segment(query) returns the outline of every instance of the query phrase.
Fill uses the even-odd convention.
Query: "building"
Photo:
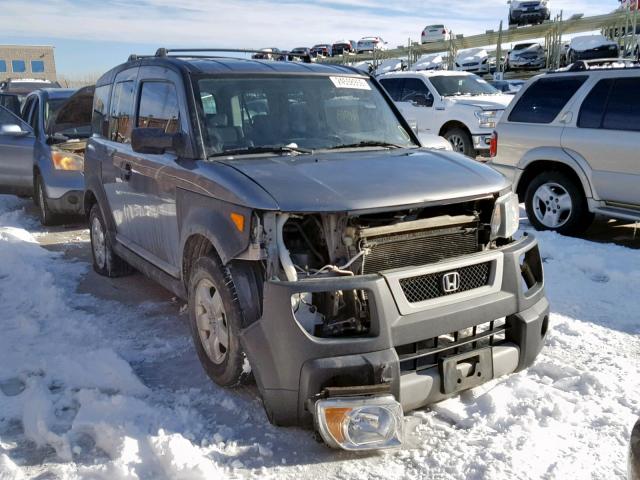
[[[54,81],[57,80],[54,56],[54,46],[5,45],[0,45],[0,82],[9,79],[42,79]]]

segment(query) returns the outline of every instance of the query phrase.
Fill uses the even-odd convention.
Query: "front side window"
[[[131,127],[130,120],[132,113],[132,108],[134,96],[134,81],[123,81],[115,84],[111,101],[109,125],[109,139],[119,143],[130,143],[130,137]]]
[[[434,98],[431,93],[423,81],[415,78],[406,78],[400,101],[405,102],[415,102],[423,105]]]
[[[32,60],[31,63],[31,69],[32,73],[44,73],[45,69],[44,62],[40,60]]]
[[[475,75],[441,75],[439,76],[433,76],[429,78],[430,82],[440,95],[444,97],[457,96],[463,95],[466,96],[495,95],[501,93],[485,81]]]
[[[22,73],[26,72],[26,65],[24,60],[13,60],[12,63],[12,71],[15,73]]]
[[[585,82],[587,79],[586,75],[577,77],[548,77],[540,79],[527,89],[513,109],[508,120],[512,122],[525,123],[549,124],[555,119],[568,102]]]
[[[205,78],[198,80],[199,99],[203,100],[202,92],[213,95],[216,100],[216,114],[205,115],[202,121],[209,155],[222,154],[226,151],[259,147],[283,147],[318,150],[344,147],[364,143],[384,143],[405,147],[417,147],[379,90],[368,78],[339,76],[265,76],[261,77]]]
[[[173,83],[167,82],[144,82],[142,86],[137,119],[137,128],[160,128],[166,133],[175,133],[179,131],[179,107],[176,89]]]
[[[398,78],[392,78],[388,79],[381,79],[380,82],[385,89],[394,101],[401,101],[402,92],[404,81],[404,79]]]
[[[0,60],[0,72],[7,72],[7,65],[5,60]]]

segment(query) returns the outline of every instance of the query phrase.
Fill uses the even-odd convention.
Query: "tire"
[[[52,226],[58,224],[60,221],[59,217],[51,211],[47,203],[43,179],[39,174],[35,180],[35,184],[34,201],[38,207],[39,217],[40,221],[43,226]]]
[[[472,158],[475,158],[476,154],[471,136],[466,130],[457,127],[447,130],[443,136],[447,139],[452,146],[454,151],[465,155]]]
[[[100,275],[113,278],[118,277],[125,276],[133,272],[133,268],[128,264],[113,251],[111,242],[107,233],[106,224],[99,206],[96,202],[91,208],[89,220],[89,228],[94,271]]]
[[[527,215],[531,224],[539,231],[550,230],[566,235],[576,235],[582,233],[590,227],[595,215],[589,211],[587,201],[581,186],[566,174],[556,171],[548,171],[538,174],[528,185],[525,196],[525,204]]]
[[[256,278],[250,268],[245,268],[233,266],[225,267],[216,256],[210,255],[198,259],[193,266],[189,277],[188,296],[189,324],[196,352],[205,371],[212,381],[223,387],[233,387],[244,384],[251,374],[244,369],[246,355],[239,339],[240,330],[260,317],[259,308],[261,293],[257,288]]]

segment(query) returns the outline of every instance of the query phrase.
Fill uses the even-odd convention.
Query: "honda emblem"
[[[443,275],[442,280],[442,288],[444,293],[453,293],[459,290],[460,286],[460,276],[458,272],[450,272]]]

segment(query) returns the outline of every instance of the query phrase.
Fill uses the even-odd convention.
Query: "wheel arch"
[[[449,130],[456,128],[460,128],[464,130],[468,133],[471,138],[472,135],[470,130],[466,124],[458,120],[448,120],[440,129],[438,135],[443,136]]]
[[[581,157],[576,153],[576,158],[570,156],[564,151],[559,152],[555,149],[537,149],[532,151],[523,158],[518,167],[522,172],[515,187],[516,192],[522,200],[528,185],[533,178],[540,173],[547,170],[551,170],[562,171],[575,180],[577,185],[581,186],[586,198],[589,199],[595,197],[590,178],[587,172],[591,172],[587,162],[583,159],[579,160]]]

